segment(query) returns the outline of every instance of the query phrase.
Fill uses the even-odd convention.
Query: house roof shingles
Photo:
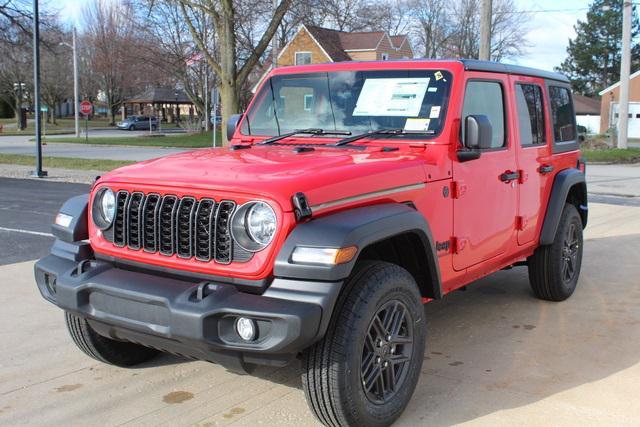
[[[139,94],[125,101],[125,103],[157,104],[165,104],[176,103],[176,99],[179,104],[192,104],[192,102],[185,93],[184,90],[164,87],[153,87],[155,88],[150,88]]]
[[[575,113],[577,115],[600,115],[600,99],[592,98],[576,94],[574,94],[573,97]]]
[[[355,32],[351,33],[314,26],[308,25],[306,28],[313,37],[321,46],[333,61],[348,61],[352,58],[344,51],[355,50],[372,50],[376,49],[381,40],[387,35],[384,31],[361,32]],[[399,48],[407,36],[405,35],[398,35],[390,37],[392,43],[395,48]]]

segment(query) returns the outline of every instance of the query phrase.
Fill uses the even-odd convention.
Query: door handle
[[[516,171],[506,171],[499,176],[500,180],[506,183],[508,183],[514,180],[516,180],[520,178],[520,172]]]
[[[540,174],[544,174],[551,173],[554,169],[555,168],[551,165],[543,164],[545,165],[541,165],[538,170]]]

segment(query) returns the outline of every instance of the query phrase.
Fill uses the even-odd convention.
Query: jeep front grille
[[[200,261],[227,264],[234,262],[247,262],[253,255],[235,244],[230,234],[230,219],[237,206],[234,201],[205,198],[199,200],[189,196],[179,198],[173,195],[162,195],[151,193],[119,191],[116,196],[116,215],[113,226],[104,233],[105,238],[116,246],[169,256],[175,255],[185,259],[195,258]]]

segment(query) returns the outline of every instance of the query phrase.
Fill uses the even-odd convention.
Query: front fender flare
[[[440,274],[434,242],[430,227],[423,215],[414,209],[404,204],[390,203],[351,209],[321,217],[299,225],[291,232],[277,256],[274,267],[274,275],[278,277],[325,281],[339,281],[349,277],[360,253],[369,245],[400,234],[412,233],[419,237],[425,249],[424,259],[429,268],[430,279],[435,286],[435,295],[441,297],[441,287]],[[354,246],[358,248],[357,255],[348,263],[332,266],[295,264],[291,262],[291,255],[297,246],[340,248]]]

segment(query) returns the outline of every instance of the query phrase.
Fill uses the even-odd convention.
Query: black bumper
[[[86,318],[99,334],[115,339],[130,341],[189,357],[216,362],[236,371],[245,371],[245,364],[262,364],[282,366],[324,335],[342,282],[311,282],[275,278],[267,289],[260,295],[241,292],[235,285],[211,281],[201,282],[120,268],[109,262],[92,260],[79,262],[58,255],[54,253],[38,261],[35,266],[35,278],[43,297],[63,309]],[[251,317],[258,324],[258,339],[249,343],[242,341],[235,332],[235,320],[238,316]]]

